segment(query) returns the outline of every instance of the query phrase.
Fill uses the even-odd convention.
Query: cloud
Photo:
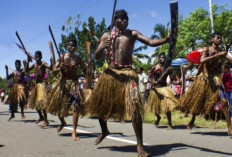
[[[132,18],[137,19],[138,18],[138,14],[134,13],[132,16]]]
[[[149,12],[152,18],[154,18],[158,17],[158,15],[155,10],[149,10]]]

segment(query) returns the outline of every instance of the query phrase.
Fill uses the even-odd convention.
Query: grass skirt
[[[11,87],[9,96],[10,104],[11,106],[12,104],[12,107],[16,106],[21,103],[22,103],[26,104],[27,102],[27,96],[25,86],[21,84],[14,84],[12,88]]]
[[[184,109],[189,109],[191,113],[195,114],[206,113],[208,114],[212,112],[214,106],[219,99],[220,90],[220,86],[218,85],[223,85],[222,80],[220,76],[220,74],[215,74],[207,75],[203,73],[199,74],[201,75],[198,75],[191,86],[184,95],[180,98],[181,106]]]
[[[47,94],[46,90],[45,85],[44,83],[37,83],[32,91],[29,101],[28,106],[33,109],[40,110],[46,109],[47,99]]]
[[[107,68],[102,75],[101,74],[99,79],[93,90],[89,105],[88,106],[88,110],[92,116],[94,116],[106,120],[110,118],[119,119],[130,119],[134,116],[139,114],[143,115],[144,110],[141,97],[139,92],[138,85],[138,76],[134,70],[130,69],[124,69],[120,70]]]
[[[47,104],[47,112],[52,114],[55,115],[62,117],[68,116],[68,115],[72,105],[73,107],[71,108],[75,110],[73,111],[77,111],[83,115],[85,114],[85,105],[83,97],[83,93],[80,87],[78,80],[67,80],[60,78],[58,82],[55,85],[55,86],[49,94],[49,96]],[[79,102],[74,104],[72,104],[72,100],[70,99],[74,96],[72,95],[77,95],[78,97]]]
[[[155,114],[166,113],[169,111],[173,111],[179,104],[179,102],[177,98],[173,95],[173,92],[171,88],[167,87],[162,87],[158,88],[154,88],[156,89],[150,91],[150,94],[147,101],[146,108],[147,111],[155,113]]]

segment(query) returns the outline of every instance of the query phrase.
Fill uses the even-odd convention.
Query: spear
[[[117,2],[117,0],[114,0],[114,3],[112,16],[111,21],[110,30],[109,30],[111,33],[114,23],[114,19],[115,13]]]
[[[95,32],[92,32],[85,24],[84,26],[94,38],[97,42],[99,42],[99,38],[93,33]]]
[[[117,0],[114,0],[113,13],[112,12],[111,24],[109,29],[110,37],[110,41],[111,39],[111,32],[113,28],[114,23],[115,9],[116,11]],[[106,59],[109,65],[111,61],[111,59],[110,54],[107,53],[110,53],[106,51],[110,51],[109,50],[105,50],[106,52],[106,55],[107,59]]]
[[[55,47],[57,51],[58,56],[60,57],[60,53],[57,46],[56,41],[55,39],[50,25],[49,26],[49,31],[52,37]]]
[[[16,31],[16,35],[19,40],[21,44],[21,45],[18,44],[16,43],[17,46],[21,49],[30,59],[34,59],[35,60],[32,54],[29,52],[26,49],[20,37],[19,33]],[[22,45],[22,46],[21,45]]]

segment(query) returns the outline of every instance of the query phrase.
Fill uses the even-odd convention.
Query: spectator
[[[138,70],[139,84],[139,88],[142,100],[143,100],[143,103],[145,103],[145,89],[146,91],[145,85],[147,82],[147,76],[144,72],[144,69],[141,67],[139,67]]]
[[[1,102],[4,102],[5,94],[4,88],[1,93]]]
[[[148,81],[145,83],[145,94],[144,92],[145,100],[145,104],[149,96],[151,88],[151,83]],[[151,74],[151,72],[149,69],[147,73],[147,81],[148,79],[148,78]]]
[[[226,93],[226,97],[228,104],[229,102],[230,108],[230,116],[232,121],[232,72],[230,71],[230,67],[228,63],[224,63],[222,66],[222,80],[225,87]]]
[[[92,80],[91,87],[93,89],[97,82],[99,78],[99,76],[98,72],[94,72],[94,79]]]

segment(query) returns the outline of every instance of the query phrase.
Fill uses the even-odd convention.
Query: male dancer
[[[47,95],[44,77],[46,73],[46,69],[50,69],[50,68],[46,62],[42,61],[42,52],[40,51],[36,51],[35,54],[35,59],[36,63],[34,63],[30,68],[29,65],[30,60],[28,59],[27,67],[26,71],[28,72],[32,70],[33,68],[34,72],[35,80],[36,83],[34,89],[32,90],[29,102],[29,107],[33,109],[35,108],[37,111],[39,115],[39,119],[35,122],[36,124],[40,122],[40,121],[44,121],[43,125],[41,126],[42,128],[47,126],[49,123],[47,117],[46,107],[47,103]]]
[[[168,76],[171,72],[171,70],[165,71],[164,67],[165,59],[166,59],[165,52],[164,54],[163,52],[158,55],[158,63],[151,71],[151,75],[149,80],[152,84],[154,86],[150,92],[148,99],[146,108],[151,112],[154,112],[157,118],[155,125],[158,126],[161,118],[160,115],[160,113],[165,113],[167,117],[168,121],[168,130],[172,130],[171,116],[171,112],[179,103],[179,102],[173,94],[172,89],[168,87],[167,86],[167,81],[166,81]]]
[[[115,31],[109,32],[104,33],[100,40],[100,44],[95,52],[95,56],[98,60],[98,58],[102,57],[105,49],[111,49],[108,55],[112,58],[109,66],[100,77],[94,89],[93,90],[91,99],[88,107],[91,114],[98,117],[102,132],[100,136],[96,140],[94,144],[99,144],[106,136],[110,134],[107,127],[107,119],[111,118],[126,119],[126,116],[132,118],[132,122],[136,136],[137,140],[137,148],[138,156],[149,156],[149,154],[144,150],[142,132],[142,119],[141,115],[143,112],[143,106],[138,87],[138,76],[136,72],[132,69],[132,55],[135,42],[138,40],[143,43],[153,47],[161,45],[168,42],[170,38],[165,38],[157,40],[153,40],[146,37],[142,35],[139,31],[127,29],[129,19],[125,10],[119,10],[115,12],[114,23]]]
[[[211,35],[211,39],[212,45],[208,47],[203,48],[202,53],[200,60],[201,61],[202,71],[196,78],[193,83],[184,96],[181,97],[181,106],[185,109],[189,109],[193,116],[187,127],[192,130],[195,120],[195,114],[210,114],[214,106],[218,100],[222,104],[223,108],[222,110],[225,116],[227,122],[228,130],[228,135],[232,135],[230,112],[229,106],[224,95],[225,90],[223,84],[221,77],[221,72],[219,64],[221,58],[224,58],[231,62],[231,58],[229,58],[226,51],[221,51],[219,47],[222,41],[222,37],[220,33],[214,33]]]
[[[53,68],[53,72],[55,73],[60,71],[62,76],[61,77],[58,81],[55,86],[52,90],[49,95],[47,111],[50,113],[58,116],[61,122],[61,125],[57,128],[57,132],[60,132],[66,124],[64,117],[68,116],[69,112],[69,109],[72,108],[73,112],[73,127],[72,138],[74,141],[78,141],[79,139],[76,135],[76,131],[78,120],[79,114],[85,115],[84,114],[84,107],[85,109],[84,102],[83,93],[80,87],[80,85],[78,81],[77,71],[80,65],[84,73],[86,74],[86,67],[82,60],[75,54],[75,52],[77,48],[77,42],[74,38],[74,40],[69,40],[66,44],[66,49],[69,51],[66,53],[61,55]]]
[[[25,74],[25,69],[24,71],[21,67],[21,62],[20,60],[16,60],[15,63],[16,70],[14,70],[9,76],[8,67],[9,66],[5,65],[7,81],[8,80],[12,78],[13,78],[13,86],[10,90],[9,98],[10,100],[10,105],[11,115],[9,119],[10,120],[15,117],[14,113],[18,103],[21,109],[21,116],[23,120],[25,118],[24,111],[25,104],[27,103],[27,94],[25,86],[24,78]]]

